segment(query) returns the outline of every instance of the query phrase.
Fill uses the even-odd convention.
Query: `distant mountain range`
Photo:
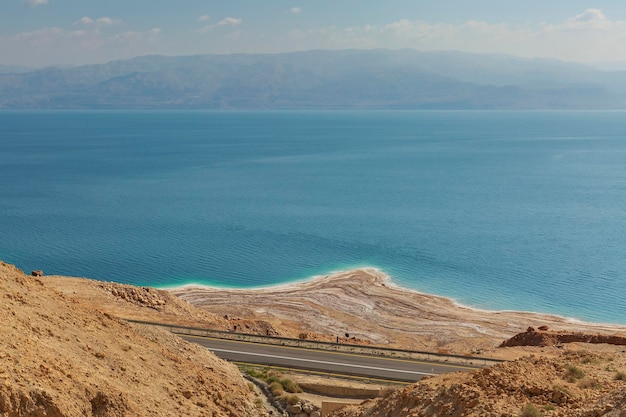
[[[358,108],[409,109],[626,109],[626,71],[605,71],[580,64],[551,60],[534,60],[505,55],[491,55],[454,52],[421,52],[413,50],[320,50],[279,54],[168,56],[146,56],[100,64],[66,68],[50,68],[35,70],[16,67],[0,66],[0,108],[117,108],[282,109],[287,108],[310,109]]]
[[[11,73],[22,73],[34,71],[37,69],[23,66],[14,66],[4,65],[0,64],[0,74]]]

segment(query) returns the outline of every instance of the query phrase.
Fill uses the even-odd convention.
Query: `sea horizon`
[[[525,311],[596,323],[626,324],[623,317],[626,264],[621,255],[626,242],[621,230],[626,191],[626,175],[620,167],[626,152],[626,129],[621,122],[621,111],[374,111],[55,111],[10,111],[0,111],[0,143],[6,151],[0,206],[0,259],[25,270],[42,269],[48,275],[84,276],[93,279],[159,287],[178,287],[190,282],[221,288],[258,288],[303,281],[337,271],[372,265],[390,277],[392,284],[421,293],[444,297],[470,308],[492,311]]]

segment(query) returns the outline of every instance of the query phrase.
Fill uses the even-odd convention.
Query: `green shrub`
[[[575,382],[580,379],[582,379],[585,375],[584,371],[577,367],[573,365],[569,365],[567,366],[566,367],[566,373],[564,377],[565,380],[571,383]]]
[[[559,391],[566,395],[567,397],[572,398],[574,397],[574,394],[566,388],[562,386],[558,385],[554,385],[553,388],[554,390]]]
[[[601,359],[597,357],[584,357],[581,361],[582,364],[587,364],[600,365],[601,363]]]
[[[284,393],[284,389],[280,382],[275,381],[269,384],[269,389],[274,397],[278,397],[283,395]]]
[[[521,417],[539,417],[541,413],[540,412],[532,403],[528,403],[523,409],[521,415]]]
[[[297,404],[301,401],[299,397],[296,395],[289,395],[285,397],[285,402],[286,400],[287,404],[293,405]]]
[[[626,381],[626,372],[619,371],[614,375],[614,379],[617,380],[622,381]]]
[[[271,384],[275,382],[281,383],[281,379],[276,375],[268,375],[270,376],[266,376],[265,381],[267,384]]]
[[[267,368],[261,369],[249,367],[243,367],[242,370],[252,377],[262,380],[266,380],[268,377],[269,373],[269,369]]]
[[[286,392],[291,393],[300,393],[303,391],[302,390],[298,384],[291,380],[287,379],[284,379],[280,381],[280,382]]]
[[[601,384],[596,380],[592,378],[585,378],[580,380],[577,384],[578,387],[583,388],[600,388]]]

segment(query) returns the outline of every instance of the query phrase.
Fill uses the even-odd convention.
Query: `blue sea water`
[[[25,270],[42,269],[47,274],[74,275],[141,285],[168,286],[196,283],[229,287],[254,287],[292,281],[358,266],[375,266],[388,273],[397,284],[424,292],[448,296],[473,307],[548,312],[592,321],[626,323],[626,112],[484,112],[462,111],[156,112],[0,111],[0,258]]]

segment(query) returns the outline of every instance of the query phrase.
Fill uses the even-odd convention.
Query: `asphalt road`
[[[361,376],[376,379],[410,382],[419,381],[422,377],[445,373],[475,369],[467,366],[382,357],[348,353],[334,352],[301,348],[226,340],[194,336],[180,336],[186,340],[199,344],[214,352],[217,356],[230,361],[294,368],[306,369],[329,374]]]

